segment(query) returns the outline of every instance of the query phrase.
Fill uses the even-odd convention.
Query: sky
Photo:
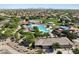
[[[46,8],[59,9],[79,9],[79,4],[0,4],[0,9],[4,9],[2,8],[7,9],[17,9],[21,8],[25,9],[30,8]]]

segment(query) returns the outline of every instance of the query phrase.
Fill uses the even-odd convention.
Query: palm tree
[[[39,30],[37,27],[34,27],[34,33],[35,37],[38,37],[36,38],[41,37],[43,36],[43,33],[40,31]]]
[[[16,32],[14,36],[15,37],[15,41],[18,42],[21,38],[21,36],[19,32]]]
[[[3,32],[4,36],[9,37],[13,36],[13,30],[8,28],[5,28],[4,33]]]
[[[26,32],[24,36],[27,38],[25,40],[30,43],[33,43],[35,41],[35,37],[33,33],[30,32]]]
[[[33,33],[29,32],[24,32],[26,33],[20,34],[22,35],[21,40],[25,41],[29,43],[29,47],[31,48],[33,43],[35,42],[35,37]],[[27,43],[26,42],[26,44],[27,44]]]

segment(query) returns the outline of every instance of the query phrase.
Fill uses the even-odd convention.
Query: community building
[[[58,37],[56,38],[51,38],[43,39],[39,39],[35,41],[35,47],[48,48],[52,47],[53,45],[53,43],[59,43],[61,46],[61,48],[71,48],[73,44],[68,38],[64,37]]]

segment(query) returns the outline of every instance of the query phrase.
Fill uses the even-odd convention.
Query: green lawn
[[[58,26],[62,24],[63,23],[58,23],[58,19],[52,18],[50,19],[37,19],[35,20],[43,21],[45,25],[46,24],[49,22],[52,22],[56,25]]]

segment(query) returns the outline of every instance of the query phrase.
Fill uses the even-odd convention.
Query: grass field
[[[45,24],[48,24],[46,23],[51,22],[58,26],[62,24],[63,23],[58,23],[58,19],[52,18],[48,19],[35,19],[41,21]]]

